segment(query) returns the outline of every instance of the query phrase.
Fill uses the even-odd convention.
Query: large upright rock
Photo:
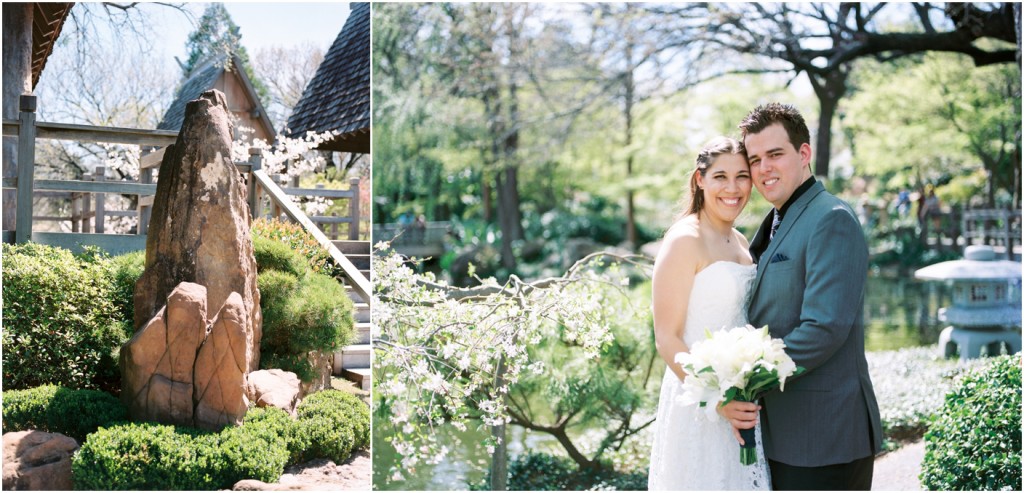
[[[182,283],[165,300],[166,306],[127,342],[121,349],[122,391],[122,401],[126,404],[133,419],[192,426],[195,406],[193,400],[194,389],[193,376],[197,352],[205,340],[207,331],[207,290],[203,286],[192,283]]]
[[[247,385],[248,370],[246,363],[251,357],[244,326],[249,315],[239,294],[232,292],[211,323],[207,323],[207,291],[203,286],[192,283],[182,283],[171,292],[164,307],[121,348],[122,396],[132,418],[218,431],[225,425],[240,425],[248,408]]]
[[[250,217],[245,186],[231,159],[232,127],[225,98],[219,91],[211,90],[187,105],[183,124],[176,143],[168,147],[160,168],[157,188],[147,240],[145,271],[137,283],[134,294],[135,313],[134,326],[137,331],[158,313],[168,295],[180,282],[193,282],[207,287],[209,314],[217,314],[232,292],[239,293],[249,319],[242,321],[249,355],[246,365],[250,372],[258,368],[262,322],[256,278],[257,274],[250,231]]]

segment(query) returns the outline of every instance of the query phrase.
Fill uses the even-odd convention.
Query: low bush
[[[580,470],[577,464],[569,458],[543,453],[531,452],[514,458],[508,465],[508,475],[507,490],[512,491],[560,491],[603,490],[642,491],[647,489],[648,475],[644,472],[623,473],[606,466],[589,470]],[[488,474],[481,482],[471,485],[472,490],[490,490],[490,478]]]
[[[25,389],[47,384],[55,384],[78,388],[118,389],[120,377],[116,356],[117,349],[128,339],[111,285],[109,259],[90,250],[78,258],[65,249],[28,243],[16,245],[3,244],[2,294],[3,306],[2,360],[3,386],[7,389]]]
[[[299,406],[297,410],[298,418],[291,429],[289,444],[291,455],[290,463],[297,463],[316,458],[327,458],[339,463],[347,459],[353,450],[364,448],[369,444],[370,430],[370,415],[368,406],[352,394],[336,390],[330,389],[309,395]]]
[[[241,427],[227,427],[218,433],[210,433],[188,428],[148,423],[127,423],[104,428],[89,436],[73,460],[73,472],[76,488],[91,490],[133,490],[137,489],[190,490],[209,490],[230,488],[241,479],[254,479],[266,482],[276,482],[282,474],[289,455],[288,440],[293,422],[287,414],[277,409],[252,409]]]
[[[274,408],[255,408],[249,410],[242,425],[211,433],[188,428],[148,423],[119,423],[90,434],[73,460],[75,488],[93,490],[183,489],[206,490],[230,488],[241,479],[255,479],[269,483],[278,481],[285,466],[318,458],[327,458],[339,463],[347,459],[353,449],[367,447],[369,436],[369,411],[367,406],[355,396],[333,389],[312,394],[301,403],[295,421],[282,410]]]
[[[304,258],[314,272],[334,277],[340,274],[341,270],[335,264],[323,247],[306,231],[298,224],[262,218],[258,218],[253,221],[251,230],[254,240],[260,238],[274,240],[287,245],[294,251]]]
[[[926,450],[920,477],[923,486],[930,490],[1022,490],[1022,450],[1021,446],[1022,402],[1021,392],[1022,384],[1021,355],[992,358],[991,364],[964,377],[945,398],[945,404],[930,424],[926,436]]]
[[[323,275],[312,273],[302,279],[285,274],[270,272],[260,274],[261,306],[263,317],[263,339],[261,343],[261,368],[279,368],[296,373],[304,381],[312,381],[318,374],[307,356],[310,351],[333,352],[352,341],[354,333],[353,305],[343,286],[333,279]],[[267,295],[262,297],[264,286],[267,285]]]
[[[74,390],[52,385],[47,385],[31,389],[7,391],[3,393],[3,413],[4,431],[21,431],[33,429],[63,434],[74,438],[80,443],[84,441],[87,435],[101,427],[127,420],[127,410],[119,399],[107,393],[94,390]]]

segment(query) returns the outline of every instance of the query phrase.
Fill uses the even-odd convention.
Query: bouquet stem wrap
[[[750,428],[748,429],[739,429],[740,435],[744,442],[744,444],[740,446],[740,460],[741,464],[747,466],[755,464],[757,461],[757,452],[755,428]]]

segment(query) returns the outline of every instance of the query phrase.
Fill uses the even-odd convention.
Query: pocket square
[[[788,261],[789,257],[782,253],[777,253],[772,256],[772,257],[769,262],[770,264],[779,262]]]

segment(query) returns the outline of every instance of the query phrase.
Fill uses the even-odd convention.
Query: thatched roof
[[[324,150],[363,153],[370,153],[370,3],[350,3],[351,11],[342,30],[332,45],[313,78],[308,85],[288,121],[288,136],[302,136],[308,131],[321,132],[332,130],[340,132],[338,137],[320,146]]]
[[[32,55],[32,88],[34,89],[53,47],[61,32],[64,22],[74,3],[33,3],[33,12]]]

